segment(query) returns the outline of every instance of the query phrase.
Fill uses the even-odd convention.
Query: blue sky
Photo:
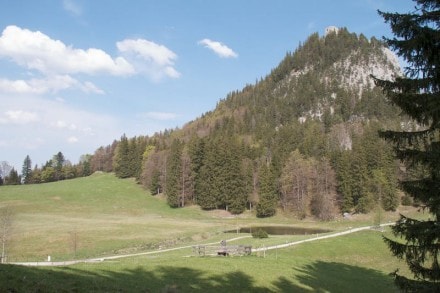
[[[409,12],[415,4],[409,0],[310,0],[306,1],[286,0],[211,0],[138,0],[123,1],[117,0],[0,0],[0,161],[7,161],[20,171],[25,157],[29,155],[34,164],[42,165],[60,150],[71,162],[76,163],[82,154],[93,153],[99,146],[110,144],[124,133],[128,136],[148,135],[184,124],[215,108],[217,102],[232,91],[238,90],[268,74],[282,59],[288,51],[292,51],[312,33],[317,32],[322,35],[326,26],[346,27],[351,31],[371,37],[391,36],[391,31],[377,13],[377,9],[390,12]]]

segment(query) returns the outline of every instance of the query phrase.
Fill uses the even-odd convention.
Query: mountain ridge
[[[315,32],[292,53],[288,52],[283,60],[269,74],[252,85],[246,85],[241,91],[233,91],[219,101],[215,109],[188,123],[181,128],[160,133],[151,137],[123,138],[106,155],[113,160],[112,169],[120,177],[136,176],[141,184],[153,194],[164,192],[171,207],[183,207],[189,204],[197,204],[206,209],[226,209],[238,214],[247,209],[256,209],[257,216],[271,216],[278,210],[294,214],[299,217],[312,216],[322,219],[330,219],[340,211],[368,212],[380,203],[385,210],[394,210],[400,202],[396,183],[397,163],[392,159],[391,150],[377,137],[377,130],[386,126],[399,127],[399,111],[388,103],[382,91],[374,86],[371,74],[381,78],[393,78],[402,74],[396,58],[382,42],[349,32],[345,27],[328,31],[322,38]],[[383,190],[387,200],[379,199],[376,194],[378,189]],[[92,167],[97,164],[93,159],[98,157],[96,152],[92,159]],[[299,186],[292,178],[302,182]],[[324,175],[326,183],[321,182]]]

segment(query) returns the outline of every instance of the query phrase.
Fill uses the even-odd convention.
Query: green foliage
[[[160,173],[158,170],[154,170],[153,173],[151,181],[150,189],[150,193],[153,195],[155,195],[159,194],[161,189],[160,178]]]
[[[412,203],[414,203],[412,198],[410,197],[412,196],[410,196],[406,194],[406,195],[403,196],[401,200],[401,204],[405,206],[410,206],[414,204]]]
[[[275,215],[278,201],[277,191],[274,178],[271,170],[269,166],[264,165],[260,168],[259,181],[259,201],[256,207],[256,213],[257,217],[270,217]]]
[[[21,176],[19,176],[18,172],[13,168],[12,168],[9,173],[8,176],[5,177],[4,182],[5,185],[20,185],[21,183]]]
[[[395,153],[398,158],[405,163],[408,169],[423,172],[414,172],[419,176],[409,176],[401,182],[402,189],[420,203],[431,216],[429,220],[421,221],[402,216],[401,220],[393,227],[393,233],[399,239],[384,238],[392,253],[397,257],[405,260],[415,279],[410,279],[395,273],[396,284],[405,292],[439,292],[440,288],[439,242],[440,208],[439,192],[440,188],[440,122],[440,102],[439,98],[440,90],[440,61],[439,57],[440,45],[439,41],[440,35],[440,6],[439,1],[429,0],[416,0],[416,9],[409,13],[379,13],[391,27],[395,37],[385,41],[407,62],[406,75],[393,81],[381,80],[376,80],[393,103],[399,107],[403,113],[417,123],[417,129],[402,129],[384,131],[380,134],[395,147]]]
[[[27,155],[24,161],[22,169],[22,176],[23,182],[24,184],[28,184],[32,182],[32,163],[30,158],[29,155]]]
[[[167,161],[167,169],[166,173],[167,175],[165,191],[167,199],[169,206],[174,208],[182,206],[181,199],[181,190],[182,162],[181,164],[182,149],[183,145],[179,140],[175,139],[172,143],[170,149],[170,154]]]
[[[122,178],[128,178],[132,176],[132,174],[130,171],[130,154],[129,143],[127,138],[124,134],[121,138],[121,139],[117,146],[113,160],[113,168],[117,177]]]
[[[267,238],[269,237],[268,233],[264,230],[260,228],[260,229],[257,230],[252,232],[252,237],[255,238],[262,239]]]
[[[227,138],[222,140],[211,140],[207,141],[204,147],[204,153],[202,166],[197,177],[195,195],[198,204],[204,209],[213,209],[220,208],[228,210],[234,214],[238,214],[244,211],[246,207],[247,197],[245,186],[245,177],[242,168],[242,159],[240,151],[240,146],[234,138]]]
[[[194,203],[205,209],[225,209],[237,215],[255,203],[257,217],[268,217],[274,214],[277,206],[281,205],[285,211],[296,213],[300,218],[310,215],[322,220],[332,219],[338,210],[368,212],[379,203],[387,210],[395,210],[399,203],[397,192],[397,166],[390,149],[380,142],[377,131],[385,125],[397,125],[398,109],[388,103],[383,92],[366,84],[356,84],[348,81],[373,63],[382,65],[388,70],[395,70],[383,52],[384,44],[373,38],[369,40],[363,35],[352,34],[345,27],[321,37],[317,32],[313,34],[293,52],[288,52],[278,65],[266,76],[240,90],[233,91],[217,104],[216,109],[187,124],[183,129],[166,130],[151,137],[140,137],[128,139],[125,135],[111,146],[97,150],[91,161],[92,170],[113,170],[119,178],[134,177],[154,195],[165,189],[170,205],[176,207]],[[300,166],[286,168],[286,163],[296,149],[301,156]],[[294,194],[294,184],[286,179],[294,177],[292,171],[301,179],[301,193]],[[263,169],[270,164],[270,179],[266,178]],[[178,152],[174,145],[177,139],[181,144]],[[108,159],[113,159],[113,166],[109,168]]]

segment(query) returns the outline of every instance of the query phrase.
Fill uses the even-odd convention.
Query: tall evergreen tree
[[[27,155],[24,161],[22,169],[22,178],[24,183],[27,184],[31,183],[32,179],[32,163],[30,158],[29,155]]]
[[[120,178],[127,178],[132,176],[132,173],[130,169],[130,149],[129,142],[125,134],[121,137],[121,139],[117,146],[115,151],[115,155],[113,159],[113,168],[115,172],[115,175]]]
[[[181,201],[180,196],[181,190],[182,162],[181,160],[183,145],[178,139],[174,139],[171,145],[169,157],[167,161],[167,170],[166,172],[167,176],[165,194],[166,192],[167,201],[170,206],[175,208],[181,206]]]
[[[395,273],[396,284],[406,292],[440,292],[440,266],[439,261],[440,241],[440,87],[440,0],[415,0],[416,4],[415,10],[405,14],[378,12],[390,25],[395,37],[385,41],[403,58],[407,61],[406,76],[397,78],[393,81],[376,80],[377,84],[381,87],[393,103],[402,109],[403,113],[417,122],[418,128],[412,131],[385,131],[380,134],[394,145],[396,154],[399,159],[407,163],[410,169],[420,166],[424,171],[422,176],[409,178],[401,182],[402,189],[425,206],[426,210],[432,215],[429,220],[417,220],[403,216],[392,229],[394,234],[404,242],[388,238],[384,238],[392,253],[397,257],[405,260],[415,279],[412,280]]]
[[[152,195],[156,195],[160,193],[161,191],[160,179],[160,175],[161,175],[159,170],[155,169],[152,174],[151,183],[149,188],[150,192]]]
[[[270,217],[275,215],[278,199],[275,182],[271,168],[265,164],[260,168],[259,179],[259,201],[256,208],[256,213],[257,217]]]
[[[194,193],[194,197],[193,199],[196,204],[198,203],[198,199],[197,194],[203,194],[201,190],[201,179],[200,173],[203,166],[204,159],[205,155],[205,141],[195,136],[191,138],[188,144],[188,153],[190,158],[191,164],[191,172],[193,175]]]
[[[62,171],[65,161],[66,161],[64,156],[62,152],[58,152],[58,153],[54,155],[52,160],[54,171],[55,169],[55,180],[60,180],[64,179],[64,177]]]
[[[246,193],[244,172],[242,170],[242,158],[241,153],[239,150],[239,146],[235,140],[236,139],[231,139],[221,146],[224,150],[224,154],[225,160],[221,170],[222,183],[221,188],[224,198],[223,200],[227,210],[234,214],[239,214],[245,211],[248,194]]]
[[[5,184],[8,185],[20,185],[21,183],[21,178],[18,173],[13,167],[12,169],[9,173],[9,174],[5,179]]]
[[[353,178],[351,175],[351,156],[350,152],[346,151],[341,151],[343,152],[338,153],[336,161],[337,171],[337,189],[341,196],[341,210],[344,212],[350,212],[354,206],[353,191]]]

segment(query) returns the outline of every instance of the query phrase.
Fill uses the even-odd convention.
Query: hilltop
[[[154,195],[163,193],[169,205],[175,208],[198,204],[204,210],[223,209],[236,214],[249,210],[254,211],[258,217],[269,217],[280,211],[302,218],[311,216],[323,220],[333,219],[340,212],[368,212],[380,206],[386,210],[395,210],[400,203],[400,197],[396,182],[400,171],[389,146],[379,139],[377,131],[382,128],[412,127],[408,124],[400,124],[399,111],[388,103],[385,95],[375,86],[371,75],[385,79],[392,79],[402,73],[396,57],[381,41],[352,33],[345,28],[332,28],[327,30],[324,36],[314,33],[283,59],[267,76],[241,90],[232,92],[219,101],[215,109],[188,123],[181,129],[168,130],[150,137],[143,136],[130,138],[124,136],[110,145],[99,148],[87,161],[90,171],[114,172],[120,178],[133,177]]]

